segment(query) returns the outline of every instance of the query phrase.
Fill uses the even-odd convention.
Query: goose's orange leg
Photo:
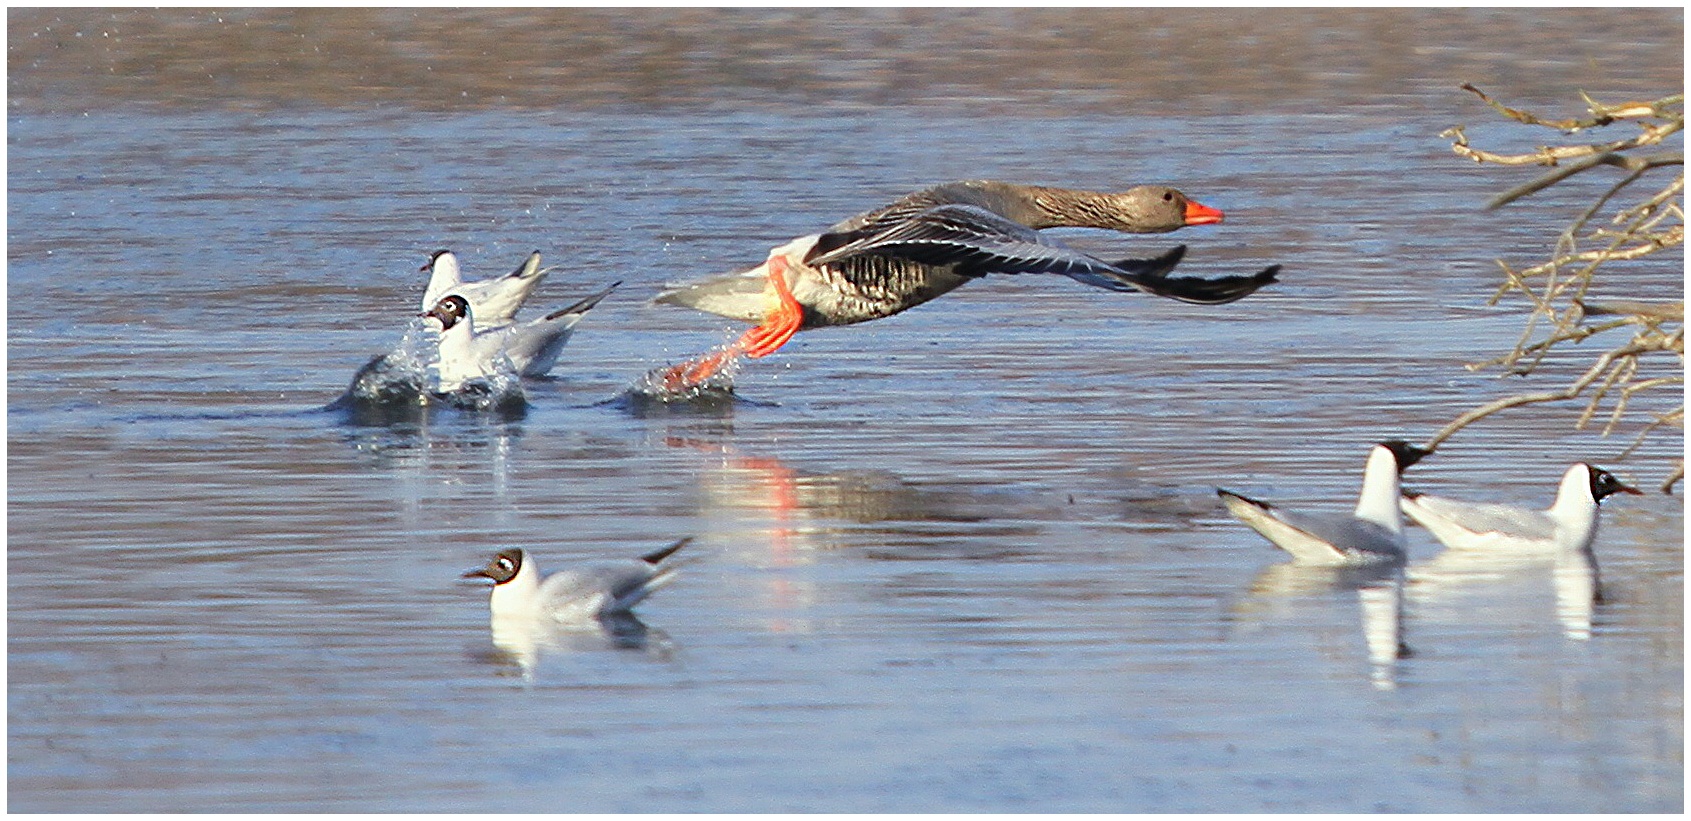
[[[729,346],[661,371],[660,379],[665,390],[678,391],[698,386],[740,355],[759,359],[771,354],[788,342],[801,327],[804,315],[803,308],[793,295],[787,281],[788,262],[784,256],[776,255],[768,260],[769,279],[776,292],[777,304],[765,317],[761,324],[750,329]]]
[[[803,308],[793,295],[787,281],[787,258],[777,254],[768,260],[769,278],[777,294],[777,304],[765,317],[761,324],[747,331],[731,347],[751,358],[760,358],[770,355],[791,339],[800,328],[804,317]]]

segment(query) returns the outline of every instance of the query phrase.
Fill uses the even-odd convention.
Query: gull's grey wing
[[[1551,541],[1555,535],[1555,523],[1543,512],[1499,504],[1470,502],[1424,495],[1405,499],[1403,507],[1405,513],[1419,522],[1425,516],[1431,516],[1475,534],[1493,533],[1514,538]]]
[[[1338,565],[1400,560],[1404,555],[1397,541],[1384,527],[1345,514],[1297,513],[1219,488],[1217,493],[1234,516],[1302,562],[1321,565]]]

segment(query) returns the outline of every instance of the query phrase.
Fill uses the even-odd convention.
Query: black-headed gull
[[[490,600],[493,621],[581,622],[629,613],[634,606],[673,579],[676,569],[674,565],[663,565],[664,561],[691,541],[691,536],[633,560],[593,562],[562,570],[543,576],[531,555],[522,549],[514,548],[499,551],[485,567],[474,569],[463,574],[464,578],[485,577],[494,582]]]
[[[484,329],[492,329],[513,323],[518,311],[552,268],[540,268],[541,254],[536,250],[513,272],[503,276],[471,282],[463,282],[458,260],[451,250],[440,250],[433,253],[430,259],[420,270],[431,272],[430,280],[423,296],[420,310],[428,311],[447,295],[455,293],[466,297],[474,312],[478,326]]]
[[[1361,491],[1355,511],[1350,515],[1292,512],[1218,487],[1216,491],[1232,514],[1257,532],[1292,555],[1296,563],[1332,566],[1405,561],[1406,544],[1400,510],[1400,473],[1430,452],[1396,439],[1380,443],[1371,450],[1365,466]]]
[[[1555,501],[1548,510],[1534,510],[1499,504],[1465,501],[1405,491],[1401,503],[1402,512],[1451,549],[1554,549],[1565,551],[1588,551],[1597,533],[1602,500],[1617,492],[1641,495],[1642,491],[1621,482],[1614,475],[1598,467],[1582,462],[1573,464],[1563,475]]]
[[[544,375],[552,368],[576,325],[589,310],[622,283],[617,282],[565,308],[536,319],[486,330],[478,327],[478,318],[468,300],[457,294],[447,295],[422,314],[441,325],[438,355],[438,391],[451,394],[469,381],[505,373],[531,377]]]

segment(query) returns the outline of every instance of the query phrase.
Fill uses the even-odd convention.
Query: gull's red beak
[[[1185,208],[1184,217],[1184,224],[1188,226],[1219,223],[1223,221],[1224,216],[1222,211],[1201,204],[1194,201],[1188,201]]]

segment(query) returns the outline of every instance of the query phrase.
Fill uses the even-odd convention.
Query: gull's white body
[[[1430,532],[1448,548],[1460,550],[1513,549],[1552,549],[1565,552],[1588,551],[1597,536],[1601,503],[1593,493],[1592,466],[1577,462],[1564,473],[1554,504],[1548,510],[1535,510],[1499,504],[1475,502],[1425,495],[1406,496],[1400,503],[1404,514]]]
[[[629,613],[634,606],[671,581],[676,571],[675,564],[664,565],[664,560],[689,542],[689,537],[638,559],[585,563],[543,576],[531,555],[521,550],[502,550],[487,567],[465,573],[466,577],[483,576],[496,581],[489,600],[494,625],[511,620],[568,623]]]

